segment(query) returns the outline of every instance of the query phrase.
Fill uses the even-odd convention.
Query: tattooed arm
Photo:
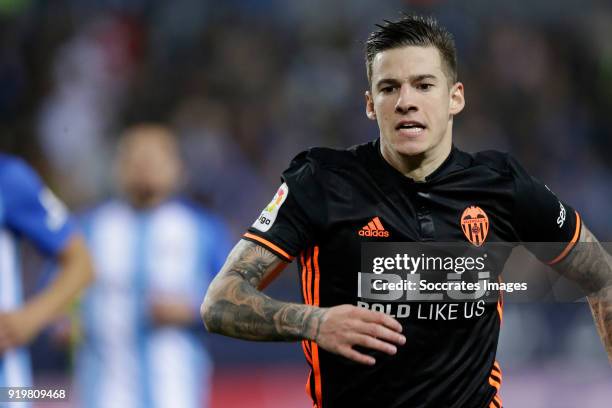
[[[239,338],[254,340],[284,340],[288,341],[315,338],[325,311],[317,307],[280,302],[270,298],[259,291],[286,267],[286,263],[265,248],[242,239],[232,251],[221,271],[210,285],[202,307],[202,317],[206,326],[209,331]]]
[[[208,331],[233,337],[251,340],[270,341],[285,341],[312,340],[325,349],[364,364],[374,364],[375,360],[370,356],[355,351],[352,346],[359,345],[391,354],[396,352],[395,344],[404,344],[405,338],[401,334],[402,327],[397,321],[389,316],[350,305],[343,305],[327,308],[277,301],[265,295],[261,290],[281,272],[287,264],[273,253],[258,245],[242,239],[233,249],[222,269],[210,285],[201,308],[201,316]]]
[[[609,359],[612,365],[612,256],[605,250],[587,227],[583,224],[579,242],[566,258],[554,267],[563,275],[577,282],[588,293],[587,297],[597,329]]]

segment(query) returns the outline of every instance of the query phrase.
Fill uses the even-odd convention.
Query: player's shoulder
[[[0,153],[0,170],[10,169],[16,166],[18,167],[21,166],[26,165],[24,160],[17,156],[12,155],[4,153]]]
[[[355,174],[362,174],[365,169],[361,150],[364,148],[360,145],[342,149],[323,147],[314,147],[304,151],[295,156],[290,165],[282,174],[282,179],[295,194],[300,192],[306,195],[302,201],[310,201],[319,199],[325,191],[338,188],[339,185],[343,185],[346,180],[353,178]]]
[[[360,156],[362,156],[365,150],[372,149],[372,143],[366,143],[345,148],[317,147],[312,147],[297,154],[291,162],[289,169],[302,168],[307,168],[311,171],[321,171],[341,169],[349,169],[352,167],[360,166]]]
[[[510,177],[514,175],[519,171],[523,171],[522,167],[516,159],[509,153],[496,150],[485,150],[469,154],[472,160],[471,165],[474,166],[481,166],[502,176],[506,176]]]
[[[4,185],[9,185],[13,187],[19,187],[24,188],[31,184],[32,180],[38,180],[38,176],[31,166],[25,162],[22,158],[7,154],[0,154],[0,183]]]

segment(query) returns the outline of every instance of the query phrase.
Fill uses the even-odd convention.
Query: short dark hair
[[[375,55],[385,50],[407,46],[432,46],[438,49],[444,66],[445,74],[453,85],[457,80],[457,60],[454,39],[451,33],[438,24],[437,20],[431,17],[404,14],[401,19],[394,21],[384,20],[384,24],[375,24],[379,28],[370,34],[366,42],[366,50],[365,54],[368,82],[371,88],[372,63]]]

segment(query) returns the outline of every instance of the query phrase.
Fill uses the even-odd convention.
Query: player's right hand
[[[356,351],[353,347],[360,346],[394,355],[397,351],[397,346],[405,345],[406,339],[402,333],[402,326],[397,320],[383,313],[373,311],[347,304],[330,308],[323,314],[318,333],[314,340],[319,346],[328,351],[338,354],[358,363],[369,365],[373,365],[377,362],[374,357]]]

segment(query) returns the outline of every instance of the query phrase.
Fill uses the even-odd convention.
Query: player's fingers
[[[373,365],[377,362],[373,357],[360,353],[354,350],[350,347],[344,347],[339,350],[339,354],[351,360],[361,364],[368,365]]]
[[[364,321],[372,323],[376,323],[381,324],[397,332],[401,332],[402,328],[401,324],[394,318],[381,312],[376,312],[361,308],[357,308],[361,311],[358,312],[360,316]]]
[[[380,351],[390,355],[394,355],[397,351],[397,347],[392,344],[370,336],[360,334],[356,334],[351,338],[353,345],[357,345],[365,347],[369,349]]]
[[[399,345],[403,345],[406,343],[406,339],[404,335],[388,328],[380,324],[372,323],[363,323],[357,328],[360,332],[369,336],[393,343]]]

